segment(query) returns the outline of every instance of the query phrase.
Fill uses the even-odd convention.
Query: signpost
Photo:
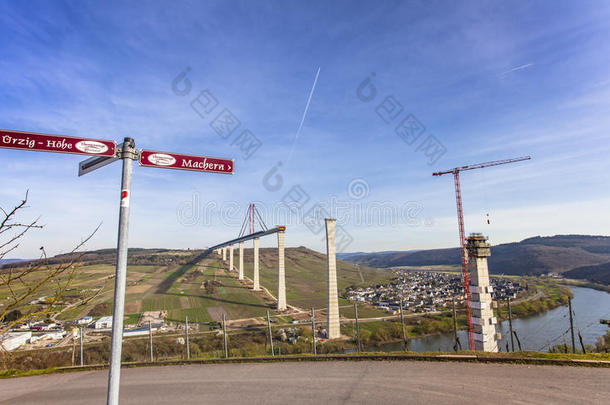
[[[112,141],[56,135],[52,135],[8,130],[0,130],[0,147],[14,149],[50,152],[113,157],[116,152],[116,143]]]
[[[123,326],[128,247],[128,229],[130,209],[132,166],[133,160],[138,160],[141,166],[226,174],[234,174],[234,161],[229,159],[161,152],[146,150],[136,151],[134,139],[126,138],[118,147],[114,141],[7,130],[0,130],[0,148],[75,154],[94,156],[79,163],[79,177],[118,160],[123,160],[122,180],[121,185],[115,286],[110,364],[107,395],[107,405],[118,405],[119,396]]]
[[[139,162],[141,166],[185,170],[226,174],[234,174],[234,161],[230,159],[180,154],[147,150],[140,150]]]
[[[113,315],[111,346],[110,367],[108,380],[107,403],[115,405],[119,403],[119,396],[120,376],[124,311],[128,247],[128,230],[130,207],[132,168],[132,160],[138,159],[134,140],[130,138],[125,138],[119,157],[123,160],[118,233],[116,270]]]

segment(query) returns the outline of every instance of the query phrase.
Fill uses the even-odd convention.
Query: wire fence
[[[383,321],[383,325],[373,322],[358,322],[358,317],[342,319],[341,326],[342,339],[328,341],[325,336],[326,314],[321,308],[311,308],[310,313],[302,314],[299,322],[289,321],[289,316],[268,314],[255,325],[235,326],[224,317],[220,322],[200,323],[184,321],[173,325],[172,331],[155,330],[151,325],[140,336],[124,337],[122,358],[124,362],[155,362],[167,360],[229,358],[286,355],[298,354],[321,355],[333,353],[351,353],[365,351],[384,351],[409,350],[410,342],[401,326],[414,327],[418,321],[406,320],[397,315],[395,319]],[[98,333],[82,328],[80,334],[61,347],[13,353],[13,367],[23,369],[100,364],[108,364],[110,341],[109,333]],[[535,349],[539,351],[547,350],[558,344],[571,333],[569,323],[561,332]],[[383,337],[403,344],[377,348],[369,339],[374,333],[387,333]],[[582,332],[593,326],[596,322],[590,322],[584,326],[575,330]],[[357,315],[358,305],[341,305],[342,309],[352,308]],[[442,314],[450,321],[454,321],[452,315]],[[522,336],[528,340],[530,334]],[[85,336],[84,342],[80,336]],[[502,349],[497,345],[496,350]]]

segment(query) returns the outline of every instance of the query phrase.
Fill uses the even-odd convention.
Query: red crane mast
[[[468,264],[468,255],[466,249],[466,243],[464,225],[461,190],[460,187],[460,179],[459,172],[463,171],[495,166],[527,160],[531,159],[530,156],[494,161],[458,167],[448,170],[433,173],[433,176],[439,176],[450,173],[454,175],[457,211],[462,263],[462,279],[467,301],[467,312],[468,328],[469,344],[470,350],[474,350],[474,331],[472,319],[471,299]]]

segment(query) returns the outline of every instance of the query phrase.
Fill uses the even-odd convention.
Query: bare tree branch
[[[40,248],[40,259],[26,263],[12,264],[0,269],[0,292],[4,291],[7,295],[5,299],[7,303],[0,311],[0,337],[16,325],[51,314],[57,314],[58,304],[74,280],[77,269],[81,265],[84,252],[79,251],[93,237],[100,227],[101,222],[90,234],[79,242],[71,251],[64,255],[65,261],[51,265],[44,246]],[[39,218],[29,223],[18,222],[14,221],[18,213],[27,206],[28,192],[26,192],[25,198],[9,211],[2,208],[0,210],[4,216],[0,222],[0,236],[5,236],[7,241],[0,241],[0,258],[17,249],[21,241],[30,230],[44,228],[38,224]],[[8,314],[18,310],[22,309],[42,292],[50,289],[52,293],[38,309],[21,312],[9,321],[4,321]],[[85,297],[75,304],[76,306],[85,304],[99,295],[106,285],[106,283],[89,297]],[[4,365],[0,356],[0,366]],[[0,344],[0,351],[5,351]]]

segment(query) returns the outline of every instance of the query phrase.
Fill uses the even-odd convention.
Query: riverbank
[[[569,286],[576,286],[585,288],[589,288],[610,293],[610,285],[605,285],[592,282],[586,280],[582,280],[570,279],[561,278],[556,280],[561,284]]]

